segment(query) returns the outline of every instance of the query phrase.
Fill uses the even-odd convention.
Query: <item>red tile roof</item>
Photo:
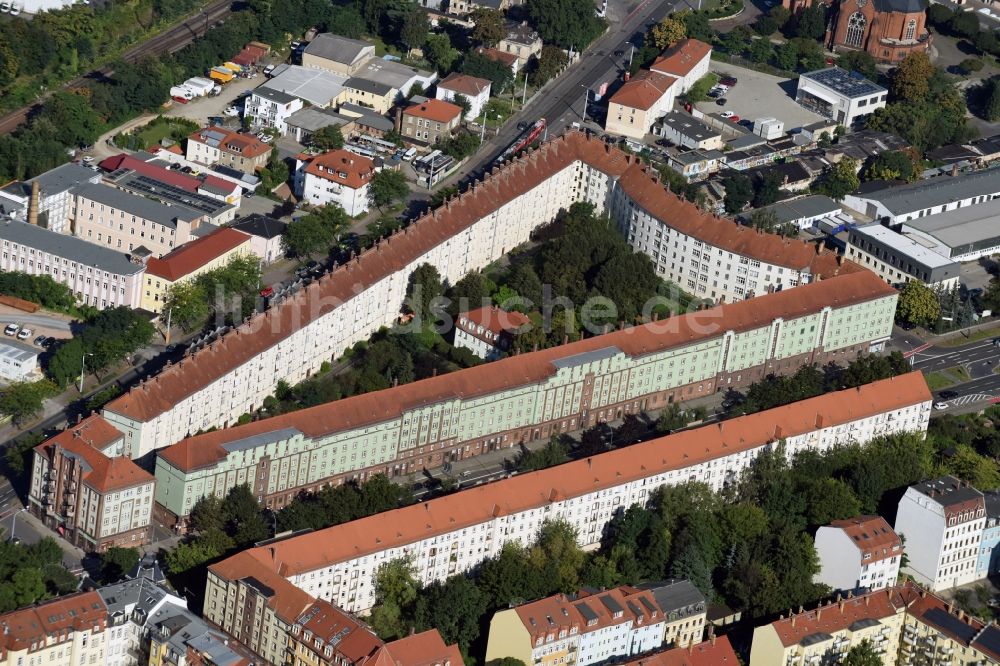
[[[665,436],[589,458],[471,488],[449,495],[320,530],[242,553],[254,553],[255,561],[287,577],[376,552],[396,548],[503,516],[544,507],[554,501],[578,496],[753,449],[780,439],[814,431],[820,418],[825,427],[846,423],[890,410],[930,401],[931,395],[920,371],[902,376],[828,394],[762,412]],[[495,367],[499,362],[479,367]]]
[[[545,642],[548,635],[556,634],[564,628],[568,632],[574,628],[581,634],[601,630],[607,627],[629,622],[635,627],[663,622],[667,619],[664,611],[657,604],[653,592],[625,586],[594,593],[582,592],[576,595],[558,594],[518,606],[514,610],[529,635],[532,645],[539,637]],[[614,617],[602,600],[606,595],[624,611],[619,617]],[[592,618],[592,624],[588,622],[588,615]],[[650,608],[657,609],[651,612]]]
[[[855,518],[833,521],[830,526],[841,529],[852,541],[861,553],[863,558],[867,555],[866,562],[870,563],[890,558],[901,554],[902,544],[900,538],[889,525],[885,519],[880,516],[861,516]]]
[[[320,599],[312,603],[294,623],[302,626],[302,631],[311,631],[312,637],[308,642],[300,636],[298,640],[322,660],[327,658],[323,655],[323,649],[328,645],[332,645],[335,651],[348,659],[350,663],[359,663],[369,657],[373,656],[384,644],[369,628],[328,601]],[[314,643],[317,638],[323,642],[318,646]]]
[[[225,443],[286,428],[296,428],[310,438],[394,419],[412,408],[454,398],[468,399],[543,381],[557,372],[556,361],[587,352],[615,347],[630,356],[636,357],[719,337],[726,330],[743,331],[756,329],[782,317],[788,320],[829,307],[835,308],[893,295],[896,291],[871,272],[862,271],[747,300],[625,329],[543,350],[509,357],[493,362],[383,390],[354,396],[243,425],[193,436],[158,451],[159,458],[180,470],[189,471],[213,465],[226,457]]]
[[[437,88],[449,90],[472,98],[478,97],[482,92],[488,92],[492,83],[488,80],[467,75],[455,72],[451,74],[447,77],[437,83]]]
[[[45,647],[73,640],[75,631],[92,631],[95,626],[104,629],[108,611],[99,593],[94,590],[66,596],[28,608],[0,615],[0,654],[5,658],[8,651],[30,650],[35,642]]]
[[[408,636],[389,643],[385,647],[397,666],[463,666],[464,662],[457,645],[446,645],[436,628]]]
[[[506,311],[496,306],[488,307],[484,306],[480,308],[463,313],[459,316],[466,318],[473,326],[480,326],[496,335],[506,332],[514,332],[523,326],[528,326],[532,322],[525,314],[515,311]]]
[[[138,420],[148,420],[166,411],[186,397],[217,380],[220,376],[247,362],[281,340],[392,273],[400,271],[441,243],[455,236],[578,159],[618,179],[619,185],[644,208],[654,212],[681,232],[731,252],[824,277],[866,270],[848,261],[840,265],[834,253],[818,253],[813,245],[768,234],[708,214],[666,190],[637,160],[595,138],[572,131],[488,174],[483,182],[421,218],[337,270],[196,353],[161,371],[158,375],[108,404],[105,409]]]
[[[684,648],[678,647],[662,652],[646,655],[636,660],[627,662],[622,666],[738,666],[740,663],[727,637],[722,636],[715,638],[711,638],[701,643]]]
[[[621,87],[610,99],[609,103],[619,104],[626,107],[647,110],[653,107],[657,102],[661,100],[676,83],[678,79],[662,73],[642,70]]]
[[[221,151],[235,153],[247,158],[256,158],[271,151],[271,147],[253,136],[238,133],[219,126],[214,126],[192,133],[187,139],[202,143],[207,143],[203,137],[204,133],[209,130],[225,135],[218,147]]]
[[[306,163],[305,172],[311,175],[344,185],[352,189],[360,189],[370,182],[375,172],[375,166],[372,160],[360,155],[341,149],[336,149],[311,157],[301,154],[298,159]]]
[[[91,470],[82,472],[81,481],[102,494],[116,490],[154,482],[154,477],[125,456],[111,457],[107,456],[100,450],[114,443],[124,435],[99,415],[93,415],[76,425],[61,432],[34,449],[51,461],[54,448],[60,448],[84,460]]]
[[[454,104],[442,100],[432,99],[428,99],[427,101],[407,107],[402,114],[428,119],[436,122],[445,123],[450,123],[462,114],[462,108]]]
[[[499,50],[494,48],[490,48],[478,47],[476,52],[491,60],[503,63],[509,67],[512,67],[518,60],[517,55]]]
[[[267,605],[280,618],[291,625],[316,601],[313,597],[276,573],[273,568],[264,563],[266,547],[256,549],[248,549],[210,566],[209,570],[228,581],[235,581],[252,577],[275,592],[267,601]]]
[[[666,50],[655,60],[649,69],[680,77],[686,77],[696,65],[711,54],[712,46],[699,40],[690,38],[682,40]]]
[[[805,638],[814,634],[833,634],[845,630],[859,620],[883,620],[903,611],[912,593],[904,587],[890,587],[882,590],[861,595],[834,603],[822,604],[817,608],[793,614],[788,617],[774,621],[770,625],[783,645],[788,647],[801,643]]]
[[[160,258],[149,258],[146,269],[147,274],[159,277],[172,282],[179,280],[242,245],[250,243],[251,237],[243,232],[230,228],[221,228],[210,234],[186,243]]]

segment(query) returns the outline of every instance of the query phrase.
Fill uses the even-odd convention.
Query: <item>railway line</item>
[[[209,5],[196,15],[192,16],[151,38],[126,50],[121,57],[125,62],[135,62],[149,55],[161,55],[176,52],[207,32],[210,28],[226,18],[233,10],[234,0],[220,0]],[[31,114],[39,110],[47,97],[49,92],[29,105],[0,117],[0,133],[10,133],[27,121]],[[59,89],[69,89],[82,86],[89,80],[110,76],[113,72],[113,68],[105,67],[88,73],[63,84]]]

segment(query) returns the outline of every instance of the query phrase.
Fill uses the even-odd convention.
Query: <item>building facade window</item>
[[[908,23],[905,35],[905,40],[915,40],[916,20],[911,19]]]
[[[865,29],[867,21],[863,14],[859,12],[855,12],[849,17],[846,39],[846,45],[852,47],[861,48]]]

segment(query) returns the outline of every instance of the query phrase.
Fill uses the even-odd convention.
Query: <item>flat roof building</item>
[[[781,223],[794,224],[801,229],[807,229],[813,227],[820,220],[836,216],[842,212],[842,207],[835,201],[824,195],[811,195],[782,201],[758,209],[769,212],[773,212]],[[749,215],[745,214],[740,217],[748,221]]]
[[[712,129],[700,120],[685,112],[677,111],[671,111],[663,116],[654,129],[654,134],[662,137],[679,146],[700,150],[721,150],[724,144],[722,134]]]
[[[1000,252],[1000,199],[993,199],[986,203],[965,207],[911,220],[904,227],[910,227],[934,238],[941,244],[937,248],[952,260],[964,262],[971,261]],[[1000,170],[993,173],[1000,181]]]
[[[335,105],[344,89],[344,85],[349,77],[322,69],[317,69],[295,65],[288,65],[266,82],[261,85],[258,90],[264,89],[281,92],[302,100],[315,107],[327,108]]]
[[[830,118],[847,127],[852,127],[863,118],[878,109],[886,106],[887,89],[867,79],[857,72],[850,72],[835,66],[826,69],[800,74],[795,100],[802,106],[823,116]]]
[[[849,229],[846,252],[848,258],[876,273],[890,284],[899,285],[915,280],[931,286],[949,289],[958,286],[960,278],[960,265],[941,251],[945,249],[932,237],[901,224],[895,227],[874,223]],[[994,240],[1000,246],[1000,237]],[[994,232],[998,237],[1000,232]]]
[[[30,381],[39,377],[37,360],[40,350],[30,345],[14,340],[0,339],[0,378],[11,381]]]
[[[953,175],[944,175],[903,185],[885,187],[863,193],[854,193],[846,195],[843,201],[845,205],[873,219],[880,220],[887,218],[890,223],[906,222],[970,206],[975,206],[1000,198],[1000,168]],[[981,215],[973,211],[972,216]]]

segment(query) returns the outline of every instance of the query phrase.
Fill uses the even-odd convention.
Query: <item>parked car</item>
[[[719,97],[721,98],[716,99],[715,103],[719,106],[723,106],[727,103],[727,99],[723,97]]]
[[[20,327],[16,324],[11,323],[7,325],[4,329],[4,334],[8,336],[14,336],[18,331]]]
[[[230,105],[225,108],[223,112],[224,116],[233,117],[239,116],[240,112],[239,108],[235,106]]]
[[[623,49],[619,49],[614,51],[614,56],[619,57],[624,56],[625,52]]]
[[[276,66],[272,64],[266,67],[263,71],[264,75],[266,76],[270,76]]]
[[[727,119],[731,118],[735,116],[734,112],[730,110],[727,110],[721,113],[721,117]]]
[[[46,336],[37,336],[33,342],[34,345],[39,346],[44,346],[44,344],[46,340]]]
[[[729,76],[730,77],[723,77],[719,83],[729,88],[736,86],[738,82],[738,78]]]
[[[937,410],[944,410],[948,409],[948,404],[944,402],[935,402],[934,405],[934,409]]]
[[[958,397],[958,392],[951,390],[944,390],[939,393],[939,398],[942,400],[949,400]]]
[[[16,335],[17,339],[22,340],[26,340],[30,338],[33,332],[30,328],[22,328]]]

